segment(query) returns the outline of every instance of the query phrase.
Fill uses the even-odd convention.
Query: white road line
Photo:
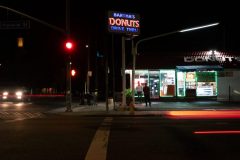
[[[92,141],[86,156],[85,159],[86,160],[106,160],[107,156],[108,140],[108,139],[110,132],[110,128],[113,118],[111,117],[106,117],[102,123],[101,125],[96,132],[96,133]]]

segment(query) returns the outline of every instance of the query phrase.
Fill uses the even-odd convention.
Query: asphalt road
[[[239,130],[239,120],[216,120],[206,120],[182,120],[176,119],[172,120],[153,117],[141,117],[139,118],[114,118],[114,120],[111,129],[111,133],[108,150],[108,159],[117,160],[126,159],[124,160],[140,159],[157,160],[155,159],[164,160],[199,160],[225,159],[223,160],[239,159],[240,143],[240,134],[195,134],[196,131],[228,131]]]
[[[114,116],[116,117],[67,115],[46,114],[45,117],[29,119],[11,122],[0,121],[0,150],[1,160],[18,159],[33,160],[53,160],[66,159],[71,160],[96,159],[101,160],[105,159],[110,160],[134,160],[132,159],[153,160],[160,159],[167,160],[207,160],[218,159],[223,160],[239,159],[240,146],[239,119],[173,119],[168,117],[158,116]]]

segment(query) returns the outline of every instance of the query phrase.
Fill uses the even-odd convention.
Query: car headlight
[[[22,91],[18,91],[15,93],[17,97],[17,99],[21,99],[23,94],[23,92]]]
[[[2,99],[7,99],[8,98],[8,94],[10,94],[6,91],[5,90],[2,94]]]

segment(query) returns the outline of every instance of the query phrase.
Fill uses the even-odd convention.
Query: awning
[[[223,69],[223,67],[219,65],[193,65],[191,66],[176,66],[176,70],[181,71],[212,71],[210,70],[218,71],[222,71]]]

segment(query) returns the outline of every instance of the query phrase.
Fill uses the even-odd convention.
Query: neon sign
[[[140,17],[138,14],[128,13],[117,12],[113,11],[109,11],[108,14],[108,30],[109,32],[122,33],[136,35],[140,34]]]

